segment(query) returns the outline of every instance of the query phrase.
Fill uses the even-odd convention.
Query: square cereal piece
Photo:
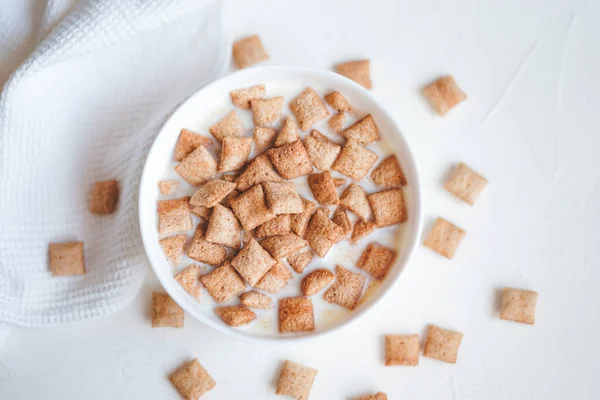
[[[187,235],[181,234],[167,237],[159,240],[159,243],[164,253],[168,260],[170,260],[172,264],[177,265],[181,262],[181,259],[184,252],[187,240]]]
[[[292,274],[288,268],[283,263],[278,261],[257,283],[255,286],[257,288],[266,291],[270,293],[277,293],[286,286],[290,279],[292,279]]]
[[[253,320],[257,318],[257,315],[251,310],[243,306],[237,305],[235,306],[227,306],[219,307],[215,308],[215,311],[220,318],[228,325],[234,327],[244,325],[249,323]]]
[[[205,237],[206,231],[205,227],[201,225],[198,225],[191,243],[187,251],[187,256],[195,260],[206,263],[213,266],[220,265],[224,262],[227,257],[227,249],[222,245],[207,241]]]
[[[355,224],[353,230],[350,241],[353,244],[355,244],[372,233],[376,229],[376,224],[372,221],[366,221],[358,220]]]
[[[449,179],[445,184],[445,188],[450,192],[472,206],[481,192],[486,186],[489,181],[480,175],[461,162],[457,165]]]
[[[359,302],[362,295],[366,280],[365,276],[359,273],[354,273],[348,269],[338,265],[336,267],[336,280],[332,286],[328,289],[324,295],[324,299],[330,303],[334,303],[352,310],[356,307]]]
[[[362,187],[356,184],[350,184],[344,191],[340,199],[340,206],[356,215],[363,221],[367,221],[371,219],[373,215],[367,194]]]
[[[375,222],[378,227],[384,227],[397,224],[404,222],[408,219],[408,216],[402,190],[399,188],[394,189],[389,189],[368,195],[368,199],[373,213]]]
[[[396,156],[392,155],[387,157],[375,168],[373,170],[371,174],[371,178],[376,185],[385,187],[402,186],[406,186],[407,181]]]
[[[194,193],[189,202],[191,206],[201,206],[211,208],[217,204],[238,186],[234,183],[218,179],[214,179],[205,183]]]
[[[201,285],[200,278],[202,273],[202,269],[197,265],[190,265],[185,268],[175,275],[175,279],[184,289],[188,293],[195,298],[199,300],[201,293]]]
[[[293,232],[302,237],[303,237],[307,226],[310,220],[316,209],[316,204],[302,197],[301,198],[304,209],[303,213],[291,215],[290,223],[292,232]]]
[[[303,273],[305,269],[312,260],[313,254],[311,250],[306,250],[306,251],[295,254],[287,258],[288,262],[294,271],[299,274]]]
[[[231,264],[248,283],[253,286],[261,279],[276,262],[271,256],[254,238],[250,237],[247,243],[243,246],[241,250],[233,259]]]
[[[357,267],[361,268],[370,274],[375,278],[381,280],[385,277],[389,269],[395,260],[397,254],[395,250],[381,245],[377,243],[370,243],[364,251],[357,263]]]
[[[379,130],[372,115],[369,114],[355,123],[353,125],[341,132],[341,135],[348,140],[353,140],[362,145],[366,145],[372,142],[380,139],[380,135]]]
[[[335,65],[336,72],[356,82],[361,85],[367,89],[372,89],[372,83],[370,73],[370,60],[357,60],[355,61],[346,62]]]
[[[348,217],[346,212],[343,208],[339,207],[335,210],[331,219],[335,223],[342,228],[343,233],[339,240],[343,240],[352,230],[352,224]]]
[[[335,187],[340,187],[344,185],[346,183],[346,179],[342,178],[334,177],[333,179]]]
[[[287,234],[291,232],[291,218],[290,214],[281,214],[277,216],[277,217],[266,222],[256,228],[255,235],[258,238]]]
[[[236,181],[239,191],[245,191],[251,187],[266,181],[282,181],[281,177],[276,173],[267,155],[260,155],[252,160],[248,166]]]
[[[282,333],[292,332],[313,331],[315,330],[313,307],[312,301],[310,298],[302,297],[288,297],[279,300],[279,308],[278,312],[279,318],[279,332]]]
[[[255,291],[244,292],[240,297],[241,303],[247,307],[252,308],[265,309],[269,309],[273,308],[273,304],[270,297],[262,293]]]
[[[164,180],[158,182],[159,191],[161,195],[169,195],[179,188],[179,181],[175,180]]]
[[[278,380],[276,390],[276,394],[288,396],[300,400],[307,400],[316,375],[318,371],[312,368],[303,366],[299,364],[289,361],[285,361]]]
[[[275,144],[276,147],[280,147],[286,144],[292,143],[299,139],[299,131],[298,124],[294,120],[294,119],[288,116],[285,121],[283,126],[276,139]]]
[[[202,395],[216,386],[216,383],[209,374],[198,361],[196,358],[194,360],[182,366],[170,376],[170,380],[184,399],[189,400],[198,400]]]
[[[199,146],[176,166],[175,170],[184,180],[192,185],[197,186],[214,177],[217,172],[217,165],[216,161],[213,157],[203,146]]]
[[[306,136],[304,143],[308,157],[314,167],[320,170],[329,170],[337,158],[341,150],[341,146],[333,142],[316,130],[312,130],[310,135]]]
[[[378,158],[378,156],[373,152],[365,147],[354,141],[351,140],[346,142],[337,158],[331,168],[354,180],[359,181],[365,177]]]
[[[75,242],[55,243],[49,243],[49,266],[53,276],[74,275],[82,275],[86,273],[84,257],[84,244],[80,241],[73,241]]]
[[[339,113],[352,113],[353,111],[351,106],[349,102],[340,92],[335,91],[327,94],[324,98],[327,103],[335,110]]]
[[[328,122],[329,128],[333,131],[337,133],[340,133],[343,129],[345,124],[346,118],[346,113],[341,112],[343,113],[338,113],[334,115],[330,118]]]
[[[213,209],[206,232],[206,240],[210,242],[224,245],[236,249],[241,247],[241,240],[242,228],[237,218],[232,210],[218,203]]]
[[[222,266],[216,268],[207,274],[203,275],[199,278],[200,282],[205,286],[209,294],[215,301],[220,303],[225,302],[238,295],[244,292],[246,288],[246,284],[229,262],[225,262]]]
[[[457,354],[463,337],[462,333],[444,329],[433,325],[429,325],[428,332],[423,353],[425,357],[436,359],[449,363],[455,364],[457,359]]]
[[[101,181],[95,182],[91,192],[89,207],[91,213],[99,215],[111,214],[116,210],[119,199],[119,184],[117,180],[109,180],[105,181]]]
[[[209,219],[212,211],[212,209],[207,207],[201,206],[194,206],[190,205],[190,209],[191,213],[195,215],[201,219],[207,221],[207,223]]]
[[[296,190],[294,182],[263,182],[262,185],[266,201],[271,211],[276,214],[297,214],[304,211],[304,207],[301,199]]]
[[[325,256],[334,243],[337,243],[343,234],[343,229],[328,218],[329,210],[327,209],[318,209],[313,215],[306,229],[305,236],[304,236],[311,248],[322,258]]]
[[[295,142],[276,148],[269,150],[267,153],[273,165],[281,177],[285,179],[293,179],[299,176],[311,174],[313,170],[305,148],[300,140],[295,141]]]
[[[197,148],[200,146],[206,147],[204,148],[209,149],[212,143],[210,139],[188,129],[182,128],[176,144],[174,153],[174,157],[176,161],[181,161],[190,154]]]
[[[230,111],[220,120],[211,126],[209,127],[209,131],[215,138],[218,142],[222,142],[225,137],[238,137],[238,138],[243,136],[243,127],[242,122],[238,115],[236,111]]]
[[[260,62],[268,60],[269,56],[265,51],[258,35],[253,35],[234,42],[233,47],[233,58],[237,67],[241,69],[245,68]]]
[[[424,245],[451,260],[460,243],[466,234],[466,232],[442,218],[437,218],[437,219],[431,231],[425,240]]]
[[[419,350],[419,336],[415,334],[416,335],[385,335],[385,366],[392,366],[401,365],[406,366],[418,366]]]
[[[255,125],[260,126],[269,125],[275,123],[281,116],[281,110],[284,103],[284,97],[279,96],[274,98],[264,99],[259,99],[251,100],[251,106],[253,114],[253,121]]]
[[[255,146],[257,153],[261,153],[265,150],[273,146],[277,133],[277,129],[270,127],[264,127],[258,126],[254,128],[253,135]]]
[[[370,395],[361,396],[354,399],[355,400],[388,400],[388,397],[385,393],[381,392],[377,392],[377,393]]]
[[[257,185],[246,191],[236,198],[231,200],[230,203],[235,214],[245,230],[250,231],[262,224],[276,217],[276,214],[270,210],[266,202],[263,190],[261,185]]]
[[[322,205],[335,205],[339,204],[339,199],[336,187],[335,186],[330,171],[326,171],[312,174],[308,176],[308,184],[316,200]]]
[[[535,310],[538,297],[538,293],[533,291],[524,290],[509,288],[504,288],[502,295],[502,303],[500,315],[500,318],[504,320],[509,320],[533,325],[535,322]]]
[[[453,77],[451,76],[444,76],[431,83],[423,88],[422,92],[432,108],[439,114],[443,116],[451,109],[459,103],[466,99],[466,95],[457,85]]]
[[[335,278],[334,274],[330,271],[326,269],[318,269],[313,271],[306,275],[302,281],[301,286],[302,293],[306,296],[311,296],[317,293],[327,286],[333,282]]]
[[[222,150],[220,156],[219,172],[229,172],[239,170],[246,164],[252,149],[252,145],[253,141],[252,138],[244,138],[224,137],[222,143]]]
[[[157,202],[158,222],[158,230],[160,234],[167,234],[190,231],[193,227],[193,222],[190,213],[189,196],[170,200],[161,200]]]
[[[330,114],[326,106],[317,93],[311,88],[306,88],[301,94],[291,101],[290,108],[297,120],[301,130],[306,131],[309,129],[315,124],[327,118]]]
[[[184,311],[167,293],[153,292],[152,295],[152,328],[161,327],[170,327],[181,328],[184,324]]]
[[[244,109],[248,109],[252,106],[250,105],[251,100],[260,99],[266,94],[266,86],[263,84],[260,84],[240,89],[234,90],[230,92],[231,99],[233,104],[238,107]]]
[[[305,240],[293,233],[289,233],[284,235],[273,236],[266,238],[261,242],[261,246],[271,254],[276,259],[283,259],[295,253],[307,245]]]

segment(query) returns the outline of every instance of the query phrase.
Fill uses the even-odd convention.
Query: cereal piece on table
[[[207,207],[201,206],[194,206],[190,205],[190,209],[191,213],[204,220],[208,222],[209,219],[212,211],[212,209]]]
[[[312,130],[310,135],[306,136],[304,143],[308,157],[314,167],[320,170],[329,170],[337,158],[341,150],[341,146],[333,142],[316,130]]]
[[[227,250],[223,245],[212,243],[206,240],[205,235],[205,227],[201,225],[198,225],[191,243],[187,251],[187,256],[195,260],[206,263],[214,266],[221,265],[227,256]]]
[[[182,127],[175,148],[174,155],[175,161],[181,161],[190,154],[197,148],[200,146],[206,147],[204,148],[209,149],[212,143],[211,139],[189,130]]]
[[[371,178],[376,185],[385,187],[402,186],[406,186],[407,181],[396,156],[392,155],[387,157],[375,168],[373,170],[371,174]]]
[[[264,99],[256,99],[251,101],[251,106],[253,114],[253,121],[255,125],[260,126],[274,124],[281,116],[281,110],[284,103],[284,97],[280,96],[274,98]]]
[[[158,182],[159,191],[161,195],[168,195],[173,193],[179,186],[179,181],[175,180],[164,180]]]
[[[381,245],[377,243],[370,243],[364,251],[357,263],[357,267],[363,269],[375,278],[380,280],[384,278],[395,259],[397,255],[396,251],[390,248]]]
[[[380,135],[379,130],[372,115],[369,114],[360,120],[355,123],[351,126],[340,133],[344,137],[348,140],[353,140],[362,145],[366,145],[372,142],[380,139]]]
[[[329,209],[318,209],[313,215],[306,229],[305,238],[308,242],[311,248],[322,258],[325,256],[334,243],[336,243],[343,234],[343,229],[328,218]]]
[[[478,174],[462,162],[457,165],[449,179],[445,184],[445,188],[450,192],[472,206],[481,192],[486,186],[488,182],[485,178]]]
[[[419,350],[419,336],[415,334],[413,335],[385,335],[385,366],[392,366],[401,365],[406,366],[418,366]]]
[[[199,278],[200,281],[206,288],[211,297],[217,302],[225,302],[245,291],[246,285],[244,281],[228,261],[222,265],[214,269],[207,274],[203,275]]]
[[[364,238],[372,233],[376,227],[376,224],[372,221],[366,221],[358,220],[355,224],[353,230],[350,241],[353,245],[357,243]]]
[[[240,190],[234,189],[224,198],[221,200],[220,204],[226,207],[227,207],[231,208],[231,204],[230,201],[240,196],[241,194]]]
[[[334,184],[336,187],[340,187],[344,185],[346,183],[346,179],[342,178],[335,177],[334,179],[333,177]]]
[[[260,99],[266,94],[266,86],[262,84],[252,86],[240,89],[234,90],[230,92],[231,99],[233,104],[238,107],[244,109],[248,109],[252,106],[250,105],[251,100]]]
[[[293,214],[290,221],[291,225],[291,231],[302,237],[303,237],[307,226],[310,220],[316,209],[316,204],[302,197],[301,198],[304,209],[303,213],[297,214]]]
[[[291,101],[290,108],[297,120],[301,130],[306,131],[309,129],[315,124],[327,118],[330,114],[326,106],[317,93],[311,88],[307,88],[297,97]]]
[[[280,214],[275,218],[268,221],[262,224],[256,228],[255,235],[258,238],[260,238],[278,235],[283,235],[287,234],[291,232],[291,218],[290,214]]]
[[[176,199],[168,200],[161,200],[157,202],[158,220],[158,230],[160,234],[167,234],[190,231],[193,227],[193,222],[190,213],[189,196]]]
[[[170,327],[181,328],[184,324],[184,311],[168,294],[159,292],[152,292],[152,328],[161,327]]]
[[[272,236],[266,238],[261,242],[261,246],[271,254],[276,259],[282,259],[292,255],[307,245],[307,241],[292,232],[284,235]]]
[[[262,184],[263,190],[267,204],[272,212],[278,215],[281,214],[297,214],[304,211],[304,207],[301,199],[296,190],[295,184],[292,182],[263,182]]]
[[[243,136],[243,127],[242,122],[238,115],[236,111],[230,111],[220,120],[211,126],[209,127],[209,131],[215,138],[218,142],[222,142],[225,137],[238,137],[238,138]]]
[[[217,162],[213,157],[203,146],[199,146],[175,167],[175,171],[186,181],[192,185],[199,185],[213,178],[217,172]]]
[[[194,360],[182,366],[170,376],[170,380],[184,399],[189,400],[198,400],[202,395],[216,386],[216,383],[209,374],[198,361],[196,358]]]
[[[305,296],[309,296],[314,295],[333,282],[335,278],[334,274],[330,271],[326,269],[317,269],[305,276],[301,284],[301,290]]]
[[[233,259],[231,264],[248,283],[253,286],[261,279],[276,262],[276,261],[254,238],[250,237],[241,250]]]
[[[302,297],[288,297],[279,300],[279,308],[278,312],[279,318],[279,329],[280,333],[292,332],[311,331],[315,331],[313,307],[312,301],[310,298]]]
[[[388,400],[388,398],[386,394],[382,392],[377,392],[377,393],[370,395],[361,396],[354,399],[355,400]]]
[[[312,260],[313,256],[311,249],[306,251],[298,253],[288,257],[288,262],[294,271],[299,274],[303,273],[305,269]]]
[[[262,224],[276,217],[276,214],[270,210],[266,202],[262,186],[259,184],[246,191],[236,198],[231,200],[230,203],[235,214],[245,230],[250,231]]]
[[[292,279],[292,274],[288,268],[283,263],[278,261],[256,284],[255,287],[262,290],[266,291],[270,293],[277,293],[286,286],[290,279]]]
[[[336,267],[336,279],[333,285],[328,289],[324,295],[324,299],[330,303],[334,303],[352,310],[356,307],[359,302],[362,295],[366,280],[365,276],[359,273],[354,273],[348,269],[338,265]]]
[[[350,140],[343,146],[339,155],[333,164],[331,168],[354,180],[359,181],[365,177],[378,158],[376,154],[367,148],[352,140]]]
[[[339,207],[335,210],[331,219],[335,223],[342,228],[343,233],[340,239],[341,240],[347,236],[352,230],[352,225],[344,209]]]
[[[116,210],[119,199],[119,184],[117,180],[108,180],[106,181],[101,181],[95,182],[91,192],[89,207],[90,212],[94,214],[101,215],[111,214]]]
[[[408,219],[408,216],[402,190],[399,188],[394,189],[389,189],[368,195],[368,199],[373,213],[375,222],[378,227],[383,227],[402,223]]]
[[[210,242],[224,245],[236,249],[241,247],[241,240],[242,228],[238,220],[232,210],[217,203],[213,209],[206,232],[206,240]]]
[[[254,140],[255,144],[255,148],[259,154],[265,150],[273,146],[277,133],[277,129],[270,127],[264,127],[258,126],[254,128],[253,135]]]
[[[431,83],[423,88],[422,92],[424,96],[428,101],[431,107],[439,114],[443,116],[451,109],[466,98],[465,94],[457,85],[453,77],[451,76],[444,76]]]
[[[292,117],[287,117],[281,130],[277,136],[275,143],[275,147],[280,147],[286,144],[292,143],[299,139],[299,127]]]
[[[86,273],[84,257],[84,244],[80,241],[73,241],[75,242],[53,243],[49,243],[49,264],[50,270],[53,276],[73,275],[82,275]]]
[[[220,156],[219,172],[229,172],[239,170],[246,164],[252,149],[252,138],[242,137],[244,138],[224,137],[222,143],[222,150]]]
[[[203,206],[208,208],[212,208],[224,198],[233,190],[236,188],[236,184],[219,179],[214,179],[205,183],[194,193],[189,202],[191,206]]]
[[[244,292],[240,297],[241,303],[247,307],[253,308],[264,309],[268,309],[273,308],[273,304],[270,297],[262,293],[255,291]]]
[[[363,221],[367,221],[371,219],[373,214],[367,195],[363,188],[356,184],[350,184],[344,191],[340,199],[340,206],[345,209],[350,211],[359,217]]]
[[[370,73],[370,60],[358,60],[354,61],[346,62],[335,65],[336,72],[356,82],[364,87],[368,89],[372,89],[372,83]]]
[[[220,318],[228,325],[234,327],[245,325],[257,318],[257,315],[251,310],[243,306],[235,305],[237,306],[227,306],[219,307],[215,308],[215,311]]]
[[[251,187],[266,181],[282,181],[281,177],[276,173],[267,155],[260,155],[252,160],[248,166],[236,181],[239,191],[245,191]]]
[[[435,223],[431,231],[425,240],[424,245],[449,259],[452,259],[460,243],[466,234],[466,232],[442,218],[437,218]]]
[[[286,360],[281,371],[277,384],[276,390],[276,394],[288,396],[300,400],[308,400],[313,383],[318,371],[315,369],[308,367]]]
[[[201,268],[197,265],[190,265],[179,272],[175,275],[175,279],[184,289],[187,292],[192,296],[197,299],[199,299],[201,294],[201,284],[200,279],[202,272]]]
[[[316,200],[323,205],[335,205],[339,204],[339,197],[330,172],[329,170],[318,173],[314,173],[308,176],[308,184]]]
[[[183,234],[171,236],[158,240],[163,251],[166,256],[174,265],[178,265],[181,261],[182,256],[184,252],[187,240],[187,235]]]
[[[293,179],[299,176],[311,174],[313,170],[305,148],[300,140],[294,142],[277,148],[270,149],[267,153],[273,165],[281,177],[285,179]]]
[[[538,297],[538,293],[533,291],[509,288],[504,288],[502,295],[502,303],[500,315],[500,318],[504,320],[509,320],[533,325],[535,322],[535,310]]]
[[[236,66],[241,69],[248,67],[255,64],[269,59],[268,55],[265,51],[258,35],[253,35],[234,42],[233,47],[233,56]]]
[[[335,110],[339,113],[352,113],[353,111],[351,106],[349,102],[340,92],[335,91],[328,94],[324,97],[325,101]]]
[[[341,132],[343,130],[345,123],[346,118],[346,114],[342,112],[343,113],[338,113],[329,118],[328,124],[331,130],[337,133]]]
[[[423,355],[426,357],[436,359],[450,363],[455,364],[457,359],[457,354],[463,337],[462,333],[449,330],[443,329],[434,325],[429,325],[428,332],[424,348]]]

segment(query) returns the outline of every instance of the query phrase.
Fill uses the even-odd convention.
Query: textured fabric
[[[32,33],[30,22],[15,19],[31,17],[29,7],[43,2],[15,0],[2,3],[0,30],[0,64],[12,63],[29,46],[33,51],[7,81],[0,96],[0,299],[0,323],[33,327],[46,326],[103,316],[121,309],[131,302],[141,286],[147,266],[139,234],[137,212],[138,188],[142,165],[154,135],[175,107],[203,85],[219,76],[229,63],[231,45],[224,15],[225,4],[217,0],[114,0],[96,1],[48,0],[36,32]],[[86,276],[52,278],[48,268],[48,242],[82,239],[85,244]],[[95,180],[119,179],[121,192],[118,210],[110,216],[94,216],[88,210],[88,195]],[[10,4],[25,11],[12,13]],[[20,26],[28,26],[21,31],[12,29]],[[31,40],[41,40],[36,47]]]

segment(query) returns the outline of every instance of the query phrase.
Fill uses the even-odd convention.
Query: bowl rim
[[[141,175],[138,196],[138,218],[140,233],[146,257],[157,279],[165,291],[172,297],[174,301],[188,313],[210,327],[229,336],[251,343],[275,343],[279,344],[313,340],[324,337],[349,327],[369,311],[376,307],[398,283],[409,263],[420,240],[423,227],[423,214],[422,191],[419,168],[414,157],[414,153],[398,124],[396,120],[376,98],[372,93],[357,83],[339,74],[326,70],[314,67],[280,64],[272,64],[252,67],[237,71],[219,78],[201,87],[181,103],[177,107],[164,123],[154,138],[145,160]],[[413,221],[415,232],[407,238],[406,246],[403,251],[405,255],[403,264],[400,271],[383,291],[364,306],[352,311],[353,316],[338,324],[321,331],[299,336],[269,336],[253,335],[219,323],[188,309],[186,302],[177,301],[179,294],[175,294],[169,291],[170,284],[166,283],[156,271],[156,267],[148,255],[150,247],[157,243],[150,243],[143,220],[142,213],[144,209],[142,192],[148,184],[149,162],[155,152],[160,151],[157,146],[158,138],[165,133],[165,129],[172,121],[177,119],[185,106],[202,92],[214,86],[220,85],[224,81],[242,76],[269,72],[279,72],[305,74],[315,74],[351,86],[373,103],[380,113],[384,114],[395,126],[406,152],[403,162],[409,164],[414,173],[411,185],[414,192],[414,204],[410,203],[417,221]]]

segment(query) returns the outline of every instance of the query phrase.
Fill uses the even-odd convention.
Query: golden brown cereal
[[[315,91],[311,88],[306,88],[299,96],[292,100],[289,107],[295,116],[302,131],[306,131],[309,129],[315,124],[327,118],[330,114],[326,106]]]
[[[344,209],[339,207],[335,210],[331,219],[335,223],[342,228],[343,233],[339,240],[343,240],[352,230],[352,225]]]
[[[215,138],[218,142],[222,142],[224,137],[238,137],[238,138],[243,136],[243,127],[242,122],[238,115],[236,111],[230,111],[220,120],[211,126],[209,127],[209,131]]]
[[[364,178],[375,163],[379,157],[375,153],[365,147],[354,141],[351,140],[346,142],[337,158],[331,168],[353,179],[358,181]]]
[[[264,309],[268,309],[273,308],[273,304],[270,297],[262,293],[255,291],[244,292],[240,297],[241,303],[247,307],[253,308]]]
[[[332,286],[328,289],[324,295],[324,299],[330,303],[334,303],[353,310],[359,302],[362,295],[366,280],[365,276],[359,273],[354,273],[348,269],[338,265],[336,267],[336,280]]]
[[[255,148],[258,153],[261,153],[265,150],[273,146],[277,132],[276,128],[268,127],[264,127],[258,126],[254,128],[253,135],[255,144]]]
[[[246,284],[229,262],[226,262],[222,265],[214,269],[210,272],[200,277],[200,281],[206,288],[211,297],[217,302],[225,302],[238,295],[244,292],[246,288]]]
[[[369,221],[365,222],[359,219],[355,224],[353,230],[350,241],[353,244],[355,244],[373,232],[376,227],[376,225],[373,221]]]
[[[246,191],[236,198],[231,200],[230,203],[237,217],[245,230],[250,231],[267,221],[268,221],[276,217],[275,213],[271,212],[266,202],[262,186],[259,184]]]
[[[293,233],[289,233],[284,235],[273,236],[266,238],[261,242],[261,246],[271,254],[275,259],[282,259],[288,257],[307,245],[305,240]]]
[[[205,237],[205,227],[198,224],[195,234],[187,251],[187,256],[195,260],[206,263],[214,266],[222,264],[227,256],[226,248],[222,245],[207,241]]]
[[[334,115],[329,119],[328,124],[331,130],[332,130],[337,133],[341,132],[342,131],[345,124],[346,117],[345,113],[341,112]]]
[[[249,323],[253,320],[257,318],[257,315],[251,310],[243,306],[236,305],[238,306],[227,306],[219,307],[215,308],[215,311],[220,318],[228,325],[234,327],[244,325]]]
[[[194,360],[182,366],[174,373],[170,377],[171,381],[181,395],[186,400],[198,400],[202,395],[216,386],[216,383],[206,370],[202,366],[196,358]]]
[[[538,297],[538,293],[533,291],[509,288],[504,288],[502,295],[502,305],[500,314],[500,318],[504,320],[509,320],[533,325],[535,322],[535,310]]]
[[[445,188],[450,192],[472,206],[481,192],[486,186],[488,182],[485,178],[478,174],[462,162],[457,165],[449,179],[445,184]]]
[[[337,178],[333,178],[334,184],[336,187],[340,187],[344,185],[346,183],[346,179],[342,178],[339,178],[335,177]]]
[[[175,275],[175,280],[192,296],[197,299],[199,299],[201,294],[201,290],[200,277],[202,273],[201,268],[197,265],[190,265],[185,268]]]
[[[292,274],[288,268],[283,263],[278,261],[256,284],[255,287],[262,290],[266,291],[270,293],[277,293],[287,285],[288,281],[292,278]]]
[[[296,122],[291,117],[287,117],[284,124],[275,141],[275,146],[280,147],[286,144],[292,143],[299,139],[299,128]]]
[[[370,60],[358,60],[337,64],[335,68],[336,72],[356,82],[364,87],[368,89],[372,89],[372,83],[370,73]]]
[[[203,146],[199,146],[175,167],[175,171],[186,181],[192,185],[199,185],[212,178],[217,174],[217,164],[215,160],[212,156]]]
[[[255,99],[250,101],[253,114],[253,123],[258,126],[274,124],[281,116],[281,109],[284,103],[284,97],[279,96],[274,98],[264,99]]]
[[[53,276],[73,275],[82,275],[86,273],[84,257],[84,244],[80,241],[73,241],[75,242],[55,243],[49,243],[49,264],[51,272]]]
[[[345,130],[339,133],[348,140],[352,140],[362,145],[366,145],[372,142],[380,139],[380,135],[379,130],[375,122],[373,117],[369,114]]]
[[[241,248],[241,240],[242,228],[238,220],[232,210],[217,203],[213,209],[207,229],[206,234],[206,240],[210,242],[220,244],[234,248]]]
[[[367,195],[362,187],[356,184],[350,184],[344,191],[340,199],[340,205],[341,207],[350,211],[359,217],[363,221],[367,221],[371,219],[372,215],[371,205],[370,204]]]
[[[466,98],[465,94],[457,85],[453,77],[451,76],[444,76],[431,83],[423,88],[422,92],[425,97],[433,109],[439,114],[443,116],[451,109]]]
[[[220,156],[219,172],[227,172],[239,170],[246,164],[252,149],[252,138],[246,138],[224,137],[222,143],[222,150]]]
[[[340,92],[335,91],[328,94],[324,97],[325,101],[334,109],[339,113],[353,113],[352,108],[349,102]]]
[[[423,355],[426,357],[432,358],[454,364],[457,359],[457,354],[463,337],[462,333],[449,330],[443,329],[434,325],[429,325],[427,338],[425,344]]]
[[[187,236],[185,234],[176,235],[167,237],[158,241],[163,251],[166,256],[174,265],[178,265],[181,261],[182,255],[183,255],[187,240]]]
[[[281,177],[285,179],[293,179],[299,176],[311,174],[313,170],[305,148],[300,140],[294,142],[277,148],[270,149],[267,153],[273,165]]]
[[[190,204],[190,209],[191,213],[204,220],[208,222],[212,209],[202,206],[191,206]]]
[[[308,183],[310,188],[316,200],[323,205],[335,205],[339,204],[339,199],[336,188],[334,184],[330,171],[324,171],[324,172],[309,174]]]
[[[241,194],[240,190],[234,189],[224,198],[221,200],[220,204],[226,207],[231,208],[231,206],[230,201],[240,196]]]
[[[257,184],[268,181],[282,181],[281,177],[276,173],[267,155],[260,155],[250,162],[249,166],[245,170],[238,178],[236,181],[239,190],[244,191]]]
[[[117,180],[109,180],[103,181],[95,182],[91,193],[89,207],[90,212],[99,215],[112,214],[117,208],[119,197],[119,184]]]
[[[169,234],[179,232],[183,232],[191,230],[193,227],[192,219],[190,213],[189,196],[176,199],[158,201],[158,230],[160,234]]]
[[[326,170],[330,169],[341,151],[341,146],[333,142],[316,130],[312,130],[310,135],[306,136],[304,143],[309,159],[314,167],[320,170]]]
[[[396,156],[392,155],[386,158],[375,168],[373,170],[371,174],[371,178],[376,185],[385,187],[402,186],[406,186],[407,181]]]
[[[305,211],[300,197],[296,191],[295,184],[292,182],[263,182],[262,184],[263,190],[267,204],[272,212],[276,214],[297,214]]]
[[[312,261],[313,254],[311,250],[306,250],[306,251],[298,253],[288,257],[288,261],[290,265],[295,272],[299,274],[303,273],[308,264]]]
[[[301,198],[303,203],[304,211],[299,214],[295,214],[291,215],[291,228],[293,232],[302,237],[303,237],[307,226],[309,221],[316,209],[316,204],[302,197]]]
[[[175,180],[162,180],[164,181],[159,181],[158,185],[160,194],[163,195],[168,195],[173,193],[179,186],[179,181]]]
[[[229,182],[235,182],[237,179],[239,175],[233,174],[226,174],[222,176],[222,180]]]
[[[161,327],[170,327],[181,328],[184,324],[184,313],[182,308],[173,301],[169,295],[165,293],[153,292],[152,295],[152,328]]]
[[[312,300],[310,298],[302,297],[288,297],[279,300],[279,308],[278,312],[279,318],[279,329],[280,333],[292,332],[311,331],[315,330]]]
[[[233,104],[243,109],[249,109],[251,106],[250,101],[256,99],[261,99],[265,95],[266,91],[266,87],[264,84],[260,84],[249,87],[235,90],[230,92],[230,94]]]
[[[268,55],[265,51],[258,35],[251,35],[253,36],[246,37],[233,43],[233,58],[237,67],[241,69],[248,67],[255,64],[269,59]]]
[[[418,366],[419,350],[419,336],[415,334],[416,335],[385,335],[385,366],[392,366],[401,365],[406,366]]]
[[[303,366],[299,364],[289,361],[285,361],[278,380],[276,390],[276,394],[288,396],[300,400],[307,400],[316,375],[318,371],[312,368]]]
[[[382,392],[377,392],[377,393],[370,395],[361,396],[354,399],[355,400],[388,400],[388,398],[386,394]]]
[[[231,263],[233,266],[248,283],[253,286],[261,279],[276,262],[270,255],[254,238],[250,237],[241,250],[234,258]]]
[[[322,259],[327,253],[333,244],[336,243],[343,234],[343,229],[328,218],[329,210],[325,209],[318,209],[313,215],[306,229],[305,238],[308,242],[310,246]]]
[[[326,269],[317,269],[305,276],[301,284],[301,290],[305,296],[309,296],[313,295],[317,293],[330,284],[335,278],[334,274],[330,271]]]
[[[357,266],[370,274],[377,279],[381,280],[385,277],[389,269],[395,260],[397,254],[395,250],[389,248],[376,243],[370,243],[364,251],[357,263]]]
[[[195,150],[197,147],[202,146],[207,149],[211,147],[212,141],[208,138],[187,129],[183,128],[180,132],[175,148],[174,157],[176,161],[181,161]]]
[[[399,188],[394,189],[389,189],[368,195],[368,198],[374,217],[375,222],[378,227],[383,227],[401,223],[407,220],[408,216],[402,190]]]
[[[425,240],[424,245],[449,259],[452,259],[460,243],[466,234],[466,232],[442,218],[437,218],[433,228]]]
[[[234,183],[218,179],[214,179],[204,183],[194,194],[188,203],[192,206],[201,206],[211,208],[217,204],[233,190],[236,188],[236,184]]]
[[[291,232],[291,218],[290,214],[281,214],[277,216],[277,217],[266,222],[257,227],[255,231],[255,237],[260,238],[278,235],[283,235]]]

